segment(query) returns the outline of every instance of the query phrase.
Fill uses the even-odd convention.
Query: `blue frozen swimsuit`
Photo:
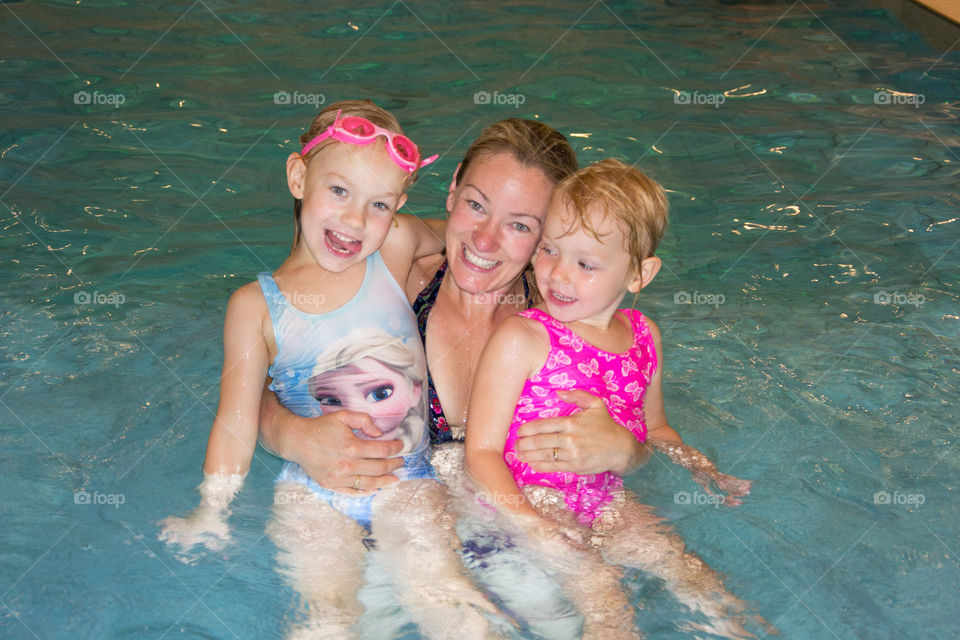
[[[296,309],[280,291],[272,275],[266,272],[257,276],[269,309],[278,352],[269,370],[272,382],[269,388],[277,394],[281,403],[299,416],[314,417],[323,415],[325,406],[314,396],[316,385],[311,392],[311,378],[323,371],[333,371],[332,377],[337,377],[331,354],[342,354],[359,351],[353,363],[364,357],[378,359],[378,354],[395,353],[399,347],[408,360],[404,372],[419,399],[413,400],[402,430],[404,466],[395,472],[401,481],[435,476],[429,461],[429,432],[426,421],[427,393],[425,358],[415,316],[404,294],[385,265],[378,251],[366,259],[364,280],[353,298],[336,310],[321,314],[309,314]],[[276,482],[296,482],[306,486],[340,512],[369,528],[374,492],[360,496],[326,489],[315,482],[295,463],[286,460]],[[358,378],[357,373],[344,373],[343,380]],[[381,387],[374,394],[378,399],[385,394]],[[344,365],[338,358],[335,365]]]

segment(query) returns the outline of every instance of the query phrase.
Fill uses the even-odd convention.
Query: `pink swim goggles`
[[[410,173],[435,161],[439,156],[435,154],[419,163],[421,155],[417,146],[404,135],[389,131],[376,125],[365,118],[357,116],[348,116],[341,119],[341,111],[338,111],[334,123],[307,143],[302,149],[300,155],[303,157],[320,142],[329,138],[345,143],[364,146],[374,141],[378,136],[386,137],[386,148],[389,156],[403,171]]]

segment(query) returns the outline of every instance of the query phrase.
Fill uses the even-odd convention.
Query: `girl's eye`
[[[370,391],[366,394],[366,398],[368,401],[377,402],[383,401],[392,396],[394,389],[392,385],[387,384],[379,386]]]
[[[583,270],[588,271],[592,271],[596,268],[581,261],[582,262],[579,262],[579,265]]]
[[[542,252],[548,255],[554,255],[554,251],[553,248],[545,245],[544,245],[540,247],[541,252]]]
[[[318,395],[316,399],[321,406],[342,406],[342,402],[337,397],[328,395]]]
[[[343,187],[337,186],[333,186],[329,188],[335,196],[341,197],[346,195],[346,191]]]
[[[375,202],[373,205],[374,207],[383,211],[390,211],[393,209],[387,203],[381,202]]]

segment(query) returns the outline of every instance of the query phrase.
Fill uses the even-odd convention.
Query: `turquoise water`
[[[438,217],[447,182],[465,148],[484,125],[509,116],[538,117],[569,135],[584,164],[610,155],[635,162],[671,189],[672,225],[660,251],[665,269],[635,303],[662,327],[666,354],[665,391],[672,425],[727,470],[756,482],[747,504],[731,510],[706,504],[687,475],[656,459],[627,481],[786,638],[936,638],[957,636],[958,522],[956,503],[960,370],[958,292],[960,225],[957,53],[943,57],[869,2],[830,3],[528,3],[502,8],[480,4],[360,2],[341,10],[310,3],[8,2],[0,9],[0,225],[2,324],[0,406],[0,635],[6,638],[233,637],[278,638],[296,615],[295,595],[275,571],[275,549],[264,534],[278,461],[259,451],[233,519],[235,544],[185,566],[156,540],[158,519],[191,509],[218,390],[223,312],[229,292],[283,261],[293,232],[282,163],[321,102],[366,96],[393,110],[426,152],[443,154],[412,190],[408,211]],[[640,626],[653,638],[690,638],[675,625],[688,616],[658,582],[636,574],[629,577]],[[371,587],[367,637],[418,637],[381,587]]]

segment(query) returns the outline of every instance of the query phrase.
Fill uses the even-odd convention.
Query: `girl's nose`
[[[569,282],[569,278],[565,266],[559,259],[550,272],[550,278],[556,282],[565,284]]]
[[[497,241],[496,231],[493,225],[488,221],[475,228],[472,239],[475,246],[478,250],[485,252],[492,252],[498,249],[499,245]]]
[[[362,230],[365,225],[365,216],[363,210],[356,207],[350,207],[342,216],[342,221],[346,224],[355,229]]]

